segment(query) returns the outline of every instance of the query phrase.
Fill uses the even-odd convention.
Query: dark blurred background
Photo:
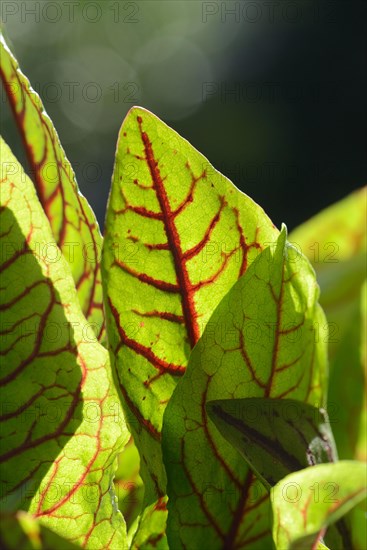
[[[366,2],[359,0],[305,1],[271,0],[211,2],[162,0],[112,1],[2,1],[1,15],[6,36],[25,73],[41,96],[76,173],[80,188],[92,204],[102,227],[112,172],[118,130],[131,105],[141,105],[151,110],[186,138],[239,187],[260,204],[279,227],[282,221],[291,229],[324,207],[366,182]],[[2,133],[18,157],[25,162],[21,144],[2,89]]]

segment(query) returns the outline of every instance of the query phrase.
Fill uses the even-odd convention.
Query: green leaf
[[[142,108],[132,108],[128,114],[120,131],[112,186],[107,213],[102,269],[110,350],[121,394],[135,441],[141,455],[142,477],[146,486],[146,504],[152,503],[165,494],[165,477],[161,454],[161,430],[163,413],[177,383],[184,373],[191,350],[198,340],[214,308],[255,258],[266,242],[273,242],[278,233],[262,209],[213,168],[206,159],[185,140],[152,114]]]
[[[15,118],[25,146],[32,174],[39,198],[50,223],[54,238],[70,265],[72,273],[77,289],[82,310],[90,325],[89,332],[94,331],[100,340],[104,340],[104,317],[102,303],[102,289],[100,271],[100,256],[102,248],[102,239],[96,218],[90,206],[78,188],[74,172],[60,143],[58,135],[37,93],[32,89],[28,80],[21,71],[16,60],[5,43],[4,37],[0,34],[0,73]],[[51,262],[55,259],[56,249],[50,245],[47,250]],[[7,166],[8,171],[17,169],[15,164]]]
[[[326,347],[319,333],[315,334],[314,323],[325,324],[323,313],[317,302],[319,292],[313,270],[306,259],[302,257],[295,261],[294,249],[286,243],[286,232],[284,227],[276,244],[265,249],[220,303],[214,312],[201,338],[191,354],[186,374],[177,387],[164,415],[163,436],[163,453],[168,479],[168,540],[171,548],[204,547],[214,549],[245,546],[261,549],[271,545],[270,538],[271,528],[267,491],[255,477],[241,456],[222,436],[208,417],[205,408],[207,402],[219,399],[237,399],[247,397],[292,398],[318,406],[324,405],[326,380]]]
[[[366,222],[366,209],[365,211],[367,186],[354,192],[342,200],[327,208],[297,228],[290,234],[289,239],[300,251],[310,259],[316,271],[321,290],[320,300],[325,308],[329,307],[334,308],[341,307],[346,300],[350,301],[359,294],[359,289],[365,278],[365,266],[363,260],[365,253],[367,240],[365,228]],[[346,262],[350,262],[347,267]]]
[[[341,461],[333,464],[320,464],[288,475],[271,490],[271,496],[274,520],[273,527],[273,538],[278,550],[309,550],[323,536],[328,526],[336,521],[349,511],[367,495],[366,463],[354,461]]]
[[[1,514],[0,531],[0,543],[3,550],[15,549],[30,550],[77,550],[79,547],[71,543],[58,535],[49,529],[41,525],[38,520],[28,513],[23,511],[19,511],[14,514]]]
[[[162,497],[155,503],[145,507],[142,514],[130,547],[133,550],[138,550],[142,548],[145,550],[169,550],[166,534],[167,508],[166,509],[167,497]]]
[[[344,199],[324,210],[291,233],[289,240],[309,258],[314,267],[321,290],[320,302],[325,311],[328,322],[329,334],[330,377],[328,403],[328,410],[340,458],[367,460],[366,445],[360,441],[364,428],[363,422],[366,380],[366,364],[361,337],[363,333],[362,323],[361,294],[362,285],[366,277],[366,187],[356,191]]]
[[[326,462],[334,462],[337,458],[335,444],[326,413],[326,411],[318,409],[306,403],[291,399],[246,398],[242,399],[220,400],[208,402],[206,407],[209,418],[213,421],[223,437],[233,445],[246,460],[256,476],[262,480],[265,486],[269,489],[288,474],[314,464]]]
[[[116,506],[112,483],[116,454],[128,436],[115,393],[107,350],[96,341],[96,336],[85,331],[87,322],[81,311],[69,266],[60,252],[57,261],[50,261],[44,250],[50,244],[57,250],[47,219],[38,200],[32,183],[5,143],[1,139],[1,239],[0,290],[2,322],[0,344],[3,363],[0,383],[2,391],[1,432],[1,469],[2,509],[7,512],[28,511],[44,525],[76,544],[91,548],[112,546],[124,548],[126,544],[125,523]]]

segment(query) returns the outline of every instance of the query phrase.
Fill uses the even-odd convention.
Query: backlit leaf
[[[85,331],[87,322],[81,311],[69,266],[60,252],[57,261],[50,262],[44,248],[51,244],[57,249],[49,224],[30,181],[6,144],[1,139],[1,266],[1,339],[2,372],[0,382],[2,399],[1,422],[1,509],[7,512],[28,511],[44,525],[75,544],[89,548],[124,548],[126,544],[125,522],[118,511],[112,483],[116,454],[128,437],[112,381],[108,353],[97,341],[95,335]]]
[[[272,242],[278,233],[262,209],[213,168],[206,159],[185,140],[156,117],[144,109],[132,108],[127,116],[120,131],[112,187],[107,214],[102,268],[110,349],[118,380],[119,389],[127,410],[133,435],[141,456],[142,477],[146,485],[146,503],[152,503],[165,494],[165,478],[161,455],[161,429],[163,412],[178,381],[184,373],[191,350],[198,340],[214,308],[262,249],[265,242]]]
[[[144,509],[131,544],[131,550],[138,550],[143,548],[145,550],[169,550],[166,534],[166,530],[167,510],[166,506],[167,502],[167,498],[163,497],[155,503],[148,506]]]
[[[31,87],[29,82],[22,72],[0,33],[0,73],[15,118],[20,131],[29,161],[30,167],[39,198],[50,223],[55,240],[70,265],[73,277],[78,291],[78,295],[83,312],[90,324],[90,330],[95,332],[100,340],[104,340],[104,321],[102,305],[102,289],[100,275],[100,257],[102,246],[102,239],[95,216],[90,206],[78,188],[73,169],[65,154],[56,131],[42,104],[40,97]],[[50,261],[54,260],[55,249],[49,245],[48,250]],[[8,172],[16,170],[16,163],[7,167]],[[25,186],[24,178],[21,186]]]
[[[336,521],[349,511],[359,502],[364,499],[367,493],[366,464],[361,462],[353,461],[342,461],[331,464],[320,464],[288,475],[271,490],[271,496],[274,520],[273,527],[273,537],[277,550],[309,550],[323,537],[328,526]],[[348,544],[342,548],[351,548]]]
[[[290,398],[321,406],[325,398],[326,372],[326,347],[323,334],[315,333],[315,323],[325,324],[323,313],[317,301],[319,292],[312,268],[303,256],[295,260],[294,249],[286,244],[286,231],[284,227],[276,244],[265,249],[228,293],[214,312],[190,358],[186,374],[177,387],[164,414],[163,439],[163,453],[168,479],[168,540],[171,548],[200,547],[215,549],[244,547],[262,549],[271,546],[271,526],[267,491],[254,475],[238,452],[225,440],[207,416],[206,402],[219,399],[235,399],[247,397]]]

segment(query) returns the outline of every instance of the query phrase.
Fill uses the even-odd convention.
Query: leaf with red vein
[[[144,109],[132,108],[127,116],[120,131],[112,187],[107,214],[102,269],[111,356],[134,438],[142,458],[142,476],[146,486],[146,503],[152,503],[165,492],[165,475],[162,463],[160,442],[163,412],[178,381],[184,373],[191,350],[200,337],[211,314],[221,299],[244,272],[267,242],[273,242],[278,233],[264,211],[211,166],[208,161],[185,140],[156,117]]]
[[[338,459],[334,440],[330,425],[325,411],[293,399],[280,399],[258,398],[216,400],[208,402],[206,407],[208,415],[224,438],[235,447],[246,460],[255,474],[264,484],[269,489],[288,474],[318,463],[333,462]]]
[[[365,463],[354,461],[341,461],[331,464],[320,464],[288,475],[271,490],[274,521],[273,528],[273,537],[277,550],[293,550],[315,548],[317,544],[324,536],[328,526],[338,520],[367,496],[367,472]],[[352,547],[343,545],[343,549]]]
[[[165,411],[163,429],[163,453],[168,479],[168,540],[171,548],[204,547],[214,549],[247,547],[256,549],[271,547],[271,525],[267,492],[260,482],[256,479],[241,456],[222,436],[207,416],[206,404],[213,400],[263,397],[270,398],[290,398],[312,404],[323,405],[325,399],[326,371],[326,347],[324,334],[315,334],[315,328],[325,326],[324,315],[317,301],[319,293],[312,267],[303,256],[294,261],[294,250],[286,242],[286,231],[284,227],[276,244],[265,249],[222,300],[214,312],[201,338],[191,355],[185,376],[177,387]]]
[[[31,87],[29,82],[22,72],[0,33],[0,74],[15,118],[24,143],[32,174],[39,198],[50,223],[54,238],[69,264],[75,282],[82,311],[91,325],[89,333],[95,332],[99,340],[103,341],[105,337],[101,278],[100,273],[100,257],[102,246],[102,239],[96,218],[89,204],[78,188],[73,169],[60,143],[58,135],[42,104],[40,97]],[[50,258],[54,258],[55,250],[48,244]]]
[[[37,198],[34,187],[5,143],[1,139],[1,247],[1,339],[2,371],[0,381],[2,396],[2,420],[0,461],[3,502],[9,511],[26,510],[46,526],[75,544],[88,548],[124,548],[126,544],[125,522],[117,509],[111,486],[116,455],[128,436],[114,388],[107,350],[85,331],[88,323],[81,312],[69,265],[61,254],[58,262],[49,261],[42,251],[47,244],[56,247],[47,219]]]
[[[138,550],[142,549],[147,550],[169,550],[167,539],[165,532],[166,527],[167,507],[166,509],[167,497],[161,497],[157,502],[146,507],[144,509],[142,514],[130,547],[133,550]]]
[[[210,401],[206,407],[209,416],[225,439],[234,446],[246,460],[252,470],[268,490],[289,474],[315,464],[334,462],[338,459],[332,431],[326,412],[301,401],[289,399],[245,398]],[[352,530],[348,521],[343,521],[329,529],[327,543],[331,548],[352,547]]]

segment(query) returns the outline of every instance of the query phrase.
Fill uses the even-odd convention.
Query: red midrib
[[[161,209],[168,242],[174,261],[175,269],[182,298],[182,307],[190,344],[193,347],[199,339],[200,334],[194,302],[194,290],[189,278],[186,266],[184,255],[182,251],[180,238],[174,222],[174,216],[170,206],[168,198],[152,148],[152,145],[147,134],[142,128],[142,119],[139,115],[137,118],[144,147],[146,157],[156,193]]]
[[[235,543],[244,514],[249,495],[250,490],[253,479],[253,475],[251,470],[249,470],[246,477],[242,490],[242,493],[237,505],[234,515],[233,520],[225,538],[223,546],[226,550],[229,550],[235,547]]]
[[[48,145],[46,140],[44,155],[40,162],[36,162],[32,150],[29,146],[24,124],[24,120],[26,107],[25,100],[25,93],[30,101],[34,106],[34,102],[27,89],[24,88],[17,74],[17,70],[12,61],[12,68],[23,97],[24,105],[20,113],[17,112],[15,94],[11,92],[11,87],[7,80],[5,73],[0,66],[0,76],[3,82],[14,118],[18,127],[29,164],[33,169],[33,173],[37,184],[36,191],[51,224],[52,218],[48,212],[48,204],[50,197],[46,197],[44,182],[41,175],[40,170],[46,159],[46,154]],[[53,149],[60,182],[55,188],[52,194],[61,192],[63,205],[67,203],[63,186],[59,162],[56,152],[54,139],[48,127],[36,106],[36,112],[39,119],[40,123],[44,128],[45,133],[49,136]],[[88,279],[92,272],[92,287],[89,295],[88,308],[85,314],[88,319],[91,314],[93,309],[99,306],[102,302],[95,302],[96,288],[97,278],[100,264],[96,261],[92,270],[88,274]],[[76,190],[75,195],[82,213],[83,220],[89,230],[96,258],[98,257],[97,244],[78,192]],[[65,208],[63,208],[64,219],[58,237],[55,236],[58,246],[62,248],[66,237],[67,226],[68,222]],[[100,336],[104,331],[104,322],[102,322],[100,329]],[[71,171],[72,169],[71,164],[69,163]],[[73,188],[73,183],[69,180],[72,186]]]

